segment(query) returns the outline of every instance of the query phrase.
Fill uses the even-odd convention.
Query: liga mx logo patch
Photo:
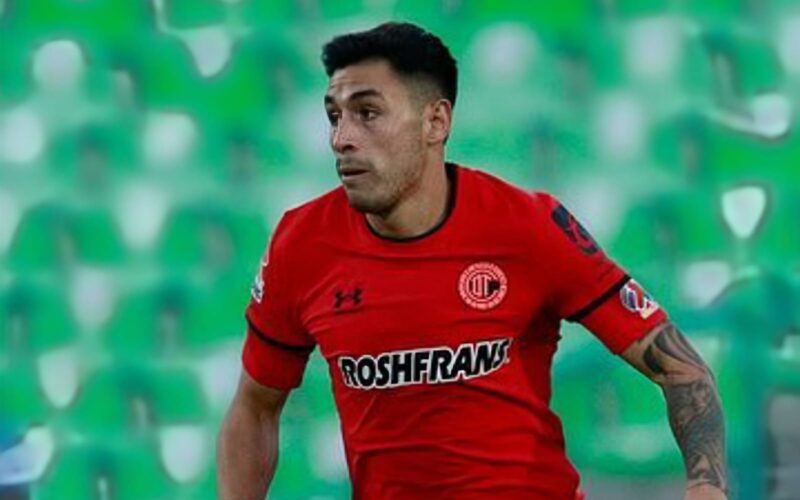
[[[479,262],[471,265],[462,272],[459,281],[459,292],[461,297],[467,305],[479,310],[489,310],[499,305],[506,295],[508,286],[506,275],[497,265],[487,262]]]
[[[623,306],[631,312],[639,314],[642,319],[646,319],[659,309],[659,305],[655,301],[635,280],[630,279],[623,287],[620,291],[620,298]]]

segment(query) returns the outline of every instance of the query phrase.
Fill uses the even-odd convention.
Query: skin
[[[278,456],[278,435],[280,414],[289,392],[264,386],[252,379],[243,369],[236,393],[219,432],[217,446],[217,473],[219,498],[223,500],[263,500],[276,470]]]
[[[725,499],[728,485],[725,462],[724,420],[719,396],[714,378],[709,368],[687,340],[671,322],[665,321],[642,339],[636,342],[621,355],[625,360],[660,386],[665,398],[671,428],[684,458],[687,480],[685,500],[712,500]]]
[[[444,145],[451,129],[452,107],[429,83],[398,75],[385,60],[368,60],[338,70],[332,75],[325,97],[325,109],[331,123],[330,144],[336,159],[336,168],[351,206],[365,214],[367,221],[376,232],[387,237],[406,238],[424,234],[444,217],[449,188],[444,167]],[[724,461],[724,425],[718,392],[711,371],[674,325],[665,322],[629,348],[620,356],[660,386],[664,393],[671,427],[684,458],[687,477],[686,500],[714,500],[726,498],[727,479]],[[243,372],[237,391],[219,434],[217,452],[219,494],[221,499],[264,499],[273,476],[278,458],[278,423],[288,392],[262,386]]]
[[[364,213],[368,222],[379,234],[396,238],[412,237],[430,230],[444,216],[449,188],[444,167],[444,143],[450,132],[452,107],[429,83],[399,76],[385,61],[371,60],[343,68],[332,75],[325,99],[326,112],[331,122],[330,143],[335,155],[337,168],[351,206]],[[217,447],[217,473],[220,498],[224,500],[264,499],[274,475],[278,458],[278,427],[281,411],[288,396],[288,391],[262,386],[243,371],[237,391],[219,432]]]
[[[368,222],[376,232],[387,237],[402,238],[417,236],[434,227],[444,215],[449,189],[444,167],[444,143],[450,132],[452,107],[448,100],[437,97],[429,84],[398,75],[385,60],[372,59],[340,69],[332,75],[325,97],[325,109],[330,122],[330,144],[336,159],[337,170],[351,206],[365,214]]]

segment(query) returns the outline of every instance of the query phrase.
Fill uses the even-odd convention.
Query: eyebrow
[[[374,89],[365,89],[353,93],[345,100],[349,101],[353,101],[370,97],[378,97],[382,99],[384,98],[383,94],[378,91]],[[326,94],[324,100],[326,104],[332,104],[336,101],[330,94]]]

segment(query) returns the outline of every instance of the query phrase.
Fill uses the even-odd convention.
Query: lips
[[[353,178],[360,175],[368,172],[369,170],[356,164],[350,163],[346,164],[342,162],[337,162],[337,169],[339,176],[343,179]]]
[[[339,172],[340,177],[344,179],[347,178],[352,178],[358,176],[367,172],[366,170],[362,169],[341,169]]]

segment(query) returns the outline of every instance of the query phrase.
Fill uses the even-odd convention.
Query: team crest
[[[659,305],[655,301],[635,280],[630,279],[620,291],[620,298],[622,303],[625,308],[632,312],[640,315],[642,319],[646,319],[659,309]]]
[[[459,278],[459,292],[461,297],[467,305],[479,310],[489,310],[500,304],[507,292],[507,279],[505,274],[497,265],[487,262],[479,262],[471,265],[464,270]]]

